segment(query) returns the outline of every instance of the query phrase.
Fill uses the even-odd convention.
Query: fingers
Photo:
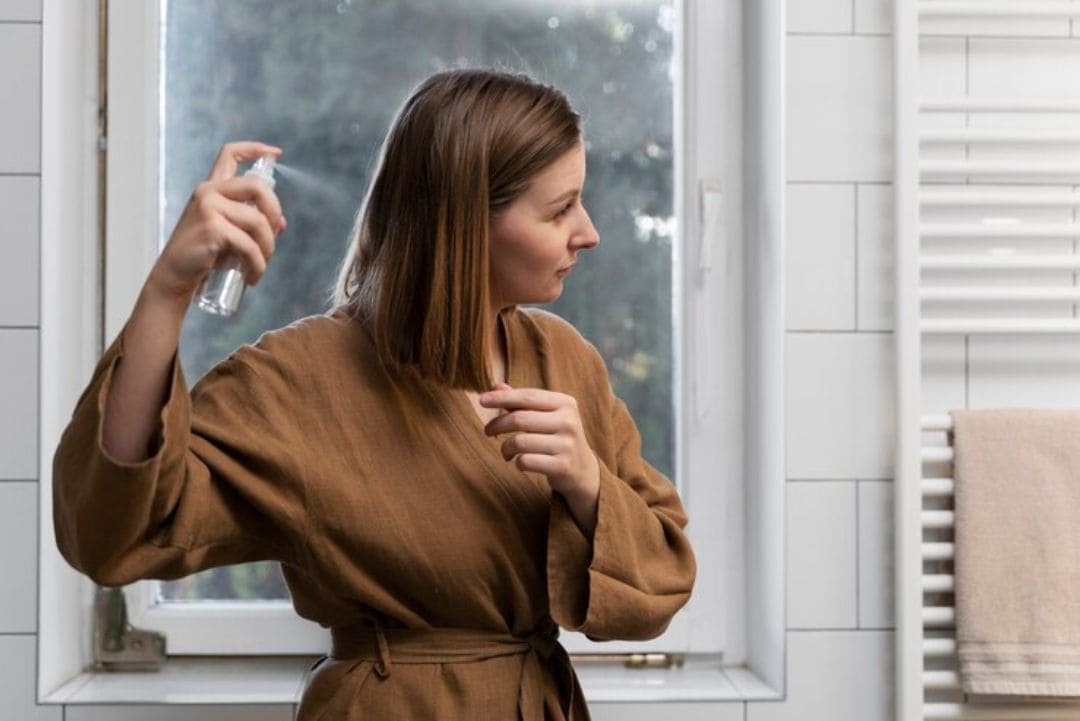
[[[255,207],[247,204],[223,198],[220,202],[220,213],[231,223],[241,228],[257,243],[264,257],[268,261],[275,249],[276,240],[276,234],[266,216]]]
[[[207,179],[211,181],[220,181],[234,176],[239,163],[252,160],[264,154],[270,154],[279,159],[282,152],[281,148],[256,141],[239,141],[224,144],[219,151]]]
[[[569,472],[569,465],[564,458],[544,453],[523,453],[514,460],[514,464],[523,471],[529,471],[542,474],[551,478],[556,478],[564,476]]]
[[[222,195],[233,200],[243,202],[254,202],[258,208],[267,219],[272,229],[276,232],[282,221],[283,215],[279,199],[264,181],[258,178],[249,176],[228,178],[217,185],[218,192]]]
[[[255,285],[265,272],[267,265],[267,260],[258,244],[241,228],[225,220],[223,216],[215,220],[211,225],[211,232],[215,234],[226,248],[221,255],[229,254],[242,260],[245,270],[245,277],[248,285]]]
[[[511,409],[520,408],[529,408],[541,410],[555,410],[567,404],[575,405],[576,401],[572,396],[537,388],[497,389],[488,391],[479,396],[479,401],[482,406],[491,408],[498,407]]]
[[[497,417],[486,424],[484,429],[485,435],[497,435],[501,433],[516,431],[525,431],[551,434],[571,429],[571,425],[562,415],[545,411],[523,410],[516,410]]]
[[[504,460],[511,460],[516,454],[529,453],[551,455],[557,455],[569,452],[573,446],[565,437],[547,434],[527,433],[518,433],[505,440],[499,448]]]

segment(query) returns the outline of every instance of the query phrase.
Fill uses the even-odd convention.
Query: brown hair
[[[522,194],[537,173],[573,148],[581,139],[580,118],[561,91],[523,75],[484,69],[457,69],[437,73],[421,83],[401,108],[383,144],[379,165],[361,208],[339,271],[332,301],[369,327],[382,365],[396,373],[411,365],[422,375],[450,387],[483,391],[494,385],[487,364],[493,318],[487,318],[489,299],[489,222],[495,214]]]

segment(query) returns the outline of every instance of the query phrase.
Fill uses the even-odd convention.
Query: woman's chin
[[[563,280],[557,277],[554,282],[548,289],[526,296],[522,296],[512,302],[516,305],[535,303],[549,303],[559,298],[563,291]]]

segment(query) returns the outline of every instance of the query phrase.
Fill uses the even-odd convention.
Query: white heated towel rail
[[[954,520],[952,505],[954,482],[952,474],[953,449],[946,444],[947,433],[952,427],[951,416],[926,414],[920,417],[918,428],[924,440],[920,445],[918,461],[921,469],[915,488],[920,500],[917,522],[918,535],[912,541],[917,547],[907,549],[919,567],[919,575],[906,580],[911,587],[904,591],[917,597],[920,608],[918,649],[921,659],[920,669],[907,669],[908,681],[917,673],[918,706],[909,706],[899,720],[990,719],[996,720],[1037,719],[1076,721],[1080,716],[1080,706],[1069,703],[1051,703],[1023,701],[965,703],[956,666],[956,622],[953,602],[954,582],[953,570],[954,550],[952,539]],[[908,643],[915,643],[914,634],[908,634]]]
[[[999,211],[1018,208],[1080,208],[1080,163],[1021,159],[1014,152],[1007,161],[925,159],[923,150],[945,145],[983,151],[1007,144],[1013,149],[1080,148],[1080,132],[995,128],[923,129],[919,124],[929,113],[994,113],[1006,118],[1026,113],[1075,113],[1080,128],[1080,98],[922,98],[919,91],[920,39],[924,26],[947,19],[954,35],[955,22],[966,19],[1080,18],[1080,2],[894,0],[894,159],[897,410],[895,490],[897,721],[1080,719],[1080,705],[1068,702],[1005,701],[963,695],[957,670],[952,565],[953,492],[952,449],[946,444],[952,418],[922,412],[922,341],[927,334],[1019,334],[1080,332],[1077,241],[1080,237],[1080,223],[1022,223]],[[1047,239],[1073,240],[1073,253],[1049,255],[1024,251],[1024,245]],[[986,179],[1012,178],[1041,186],[1003,190],[986,188]],[[961,220],[924,222],[922,211],[940,217],[951,209]],[[969,219],[978,208],[988,211],[979,225]],[[1053,308],[1059,317],[1039,317],[1038,309]],[[974,313],[956,313],[956,307],[974,308]],[[1007,244],[1020,250],[992,248]]]

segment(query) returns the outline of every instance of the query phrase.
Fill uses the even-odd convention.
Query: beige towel
[[[968,693],[1058,697],[1080,695],[1080,411],[1023,409],[951,410],[954,425],[949,440],[955,451],[955,601],[961,686]]]

